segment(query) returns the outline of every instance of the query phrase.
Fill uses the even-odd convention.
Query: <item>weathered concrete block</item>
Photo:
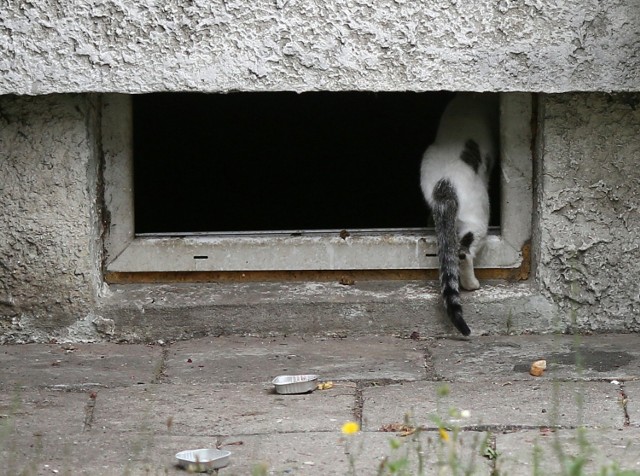
[[[72,346],[31,344],[25,345],[5,346],[0,354],[0,365],[3,370],[0,382],[0,390],[8,392],[42,387],[63,392],[86,391],[150,383],[159,378],[162,361],[162,349],[158,346],[133,346],[113,344],[76,344]],[[23,363],[27,361],[31,363],[27,368]]]
[[[91,312],[102,284],[100,226],[98,207],[99,169],[98,137],[95,133],[98,109],[95,96],[58,96],[26,97],[0,96],[0,221],[3,225],[0,230],[0,314],[5,334],[24,335],[26,339],[34,337],[40,332],[47,336]]]
[[[164,368],[165,380],[182,385],[269,381],[278,375],[317,374],[322,381],[370,379],[396,379],[419,380],[428,375],[423,346],[417,341],[384,336],[352,337],[346,350],[341,339],[307,337],[303,340],[284,337],[268,338],[242,337],[211,337],[191,340],[174,344],[167,355]]]
[[[557,302],[565,317],[567,327],[585,330],[640,330],[640,282],[637,276],[640,257],[640,169],[636,163],[640,153],[640,99],[638,95],[571,94],[565,95],[541,96],[542,127],[540,131],[539,164],[537,180],[538,222],[537,227],[537,276],[542,292]]]
[[[432,419],[435,415],[445,419],[450,409],[469,410],[471,415],[468,419],[458,418],[452,422],[461,427],[480,427],[484,425],[502,427],[554,426],[561,424],[567,426],[596,426],[606,428],[621,428],[624,424],[624,412],[619,403],[617,387],[607,382],[582,382],[570,385],[546,380],[534,380],[529,381],[493,381],[485,385],[478,385],[478,381],[445,383],[441,382],[407,382],[400,385],[366,388],[363,392],[363,423],[365,430],[374,430],[388,423],[404,421],[405,415],[409,415],[417,425],[423,425],[429,428],[438,428]],[[443,388],[449,389],[443,397]],[[402,406],[397,405],[402,399]]]

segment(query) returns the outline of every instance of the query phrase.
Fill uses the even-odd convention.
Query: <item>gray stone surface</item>
[[[31,435],[14,438],[0,450],[0,459],[3,463],[3,474],[18,474],[48,476],[55,474],[68,475],[122,475],[141,476],[184,475],[188,473],[176,467],[175,454],[185,448],[194,448],[194,438],[176,438],[157,437],[148,433],[117,434],[97,433],[84,433],[79,435],[69,434],[53,437],[48,434],[43,436]],[[197,439],[198,443],[212,443],[204,439]]]
[[[110,287],[112,293],[103,299],[97,313],[114,322],[115,336],[130,340],[187,339],[203,335],[234,335],[243,334],[264,335],[313,334],[319,335],[396,334],[408,336],[415,330],[423,336],[456,335],[455,330],[443,310],[436,281],[361,281],[352,286],[344,286],[334,282],[283,282],[195,283],[116,285]],[[479,291],[463,294],[466,315],[474,335],[532,331],[543,332],[562,331],[564,327],[551,302],[541,298],[533,283],[507,283],[487,282]],[[514,309],[521,309],[517,319],[513,318]]]
[[[274,392],[272,386],[266,382],[261,384],[238,383],[230,384],[155,385],[130,387],[125,389],[99,391],[94,420],[94,426],[110,432],[138,432],[147,427],[158,434],[216,436],[239,434],[265,434],[271,432],[294,432],[335,431],[343,422],[354,418],[355,385],[341,385],[330,391],[321,391],[300,395],[279,395]]]
[[[498,434],[496,438],[496,449],[499,455],[497,467],[501,474],[513,475],[524,474],[530,475],[539,474],[557,474],[558,469],[564,465],[584,458],[584,468],[582,474],[599,474],[605,468],[612,469],[614,465],[623,470],[640,471],[640,430],[636,428],[622,428],[617,430],[585,430],[581,436],[576,430],[560,430],[556,432],[542,431],[526,431],[514,433]],[[534,460],[534,449],[538,454],[537,460]]]
[[[380,464],[386,458],[390,463],[406,458],[409,464],[406,468],[410,474],[419,474],[419,457],[430,473],[438,466],[446,466],[452,453],[456,454],[458,475],[464,470],[471,470],[470,474],[479,475],[490,474],[490,462],[479,455],[486,434],[477,432],[462,435],[455,445],[441,442],[434,433],[423,433],[417,440],[410,437],[398,437],[391,433],[370,433],[366,432],[347,437],[334,433],[310,433],[260,437],[251,435],[235,437],[235,441],[242,441],[243,445],[222,447],[234,452],[234,463],[220,472],[221,475],[239,475],[250,474],[251,469],[262,463],[271,471],[267,474],[302,474],[311,476],[332,474],[347,475],[351,469],[358,475],[376,475]],[[398,448],[391,447],[391,439],[399,444]],[[453,470],[444,474],[456,474]]]
[[[544,374],[543,380],[583,379],[588,380],[627,380],[640,378],[640,337],[635,334],[609,336],[573,336],[567,335],[514,337],[510,336],[488,337],[475,337],[469,340],[439,339],[428,345],[436,375],[453,381],[475,381],[480,378],[506,382],[519,380],[532,381],[536,379],[528,374],[532,362],[544,358],[547,362],[547,369]]]
[[[284,435],[243,435],[232,438],[228,441],[242,441],[243,445],[233,446],[223,446],[223,448],[233,452],[233,463],[226,468],[220,471],[220,475],[235,475],[249,474],[257,467],[269,468],[270,474],[302,474],[309,475],[348,474],[349,465],[348,446],[347,439],[334,432],[330,433],[291,433]]]
[[[112,344],[86,344],[44,345],[29,344],[16,346],[0,346],[0,366],[2,370],[0,381],[0,389],[11,390],[15,388],[46,387],[61,390],[77,390],[135,385],[142,383],[151,383],[159,377],[162,364],[162,349],[158,346],[135,346]],[[25,361],[29,362],[28,366],[24,365]]]
[[[93,4],[62,5],[46,3],[5,2],[0,10],[0,52],[0,93],[41,94],[54,92],[109,91],[133,93],[156,91],[303,90],[504,90],[519,91],[631,90],[639,88],[637,53],[639,13],[633,2],[590,2],[541,0],[535,3],[487,2],[482,1],[433,3],[337,0],[320,4],[282,0],[253,2],[233,0],[217,3],[157,3],[147,0],[131,5],[111,0]]]
[[[362,336],[348,339],[348,346],[339,338],[327,338],[309,337],[304,339],[284,337],[261,338],[253,337],[228,337],[196,339],[177,343],[171,346],[166,360],[165,375],[171,382],[185,385],[205,383],[216,384],[230,382],[270,382],[276,375],[307,374],[318,374],[321,380],[360,380],[375,379],[404,380],[419,380],[429,376],[424,353],[425,344],[419,341],[383,336]]]
[[[264,435],[236,435],[220,439],[203,436],[170,436],[145,433],[110,434],[106,433],[76,435],[62,438],[32,438],[15,439],[10,447],[0,451],[0,460],[7,465],[2,469],[18,475],[22,469],[27,474],[50,475],[57,471],[61,474],[86,475],[106,474],[157,475],[184,475],[188,473],[176,467],[174,455],[181,450],[220,445],[220,449],[232,451],[229,466],[219,470],[218,474],[228,476],[244,476],[259,468],[268,468],[267,474],[301,474],[311,476],[333,474],[348,474],[352,466],[357,476],[376,474],[381,461],[386,458],[391,462],[407,457],[411,474],[418,474],[419,459],[417,451],[421,450],[424,467],[431,471],[438,465],[447,465],[449,455],[455,450],[457,469],[472,470],[474,475],[490,475],[491,462],[479,455],[486,434],[476,432],[462,435],[456,445],[442,443],[432,434],[424,433],[418,441],[385,433],[364,433],[347,438],[335,432],[275,433]],[[391,439],[401,444],[396,450],[390,446]]]
[[[34,98],[0,96],[0,223],[0,298],[0,340],[47,342],[68,327],[64,335],[74,336],[74,326],[93,312],[102,286],[100,228],[98,194],[97,109],[96,97],[88,95],[67,95]],[[87,322],[92,335],[99,336],[100,332]]]
[[[4,390],[0,395],[0,423],[3,429],[9,428],[22,438],[35,436],[39,435],[51,439],[67,435],[81,435],[86,428],[86,414],[87,404],[91,405],[89,392],[79,393],[72,393],[48,389],[24,390],[16,389],[14,390]],[[3,443],[8,444],[15,438],[11,437]],[[2,437],[7,436],[3,431]]]
[[[617,386],[603,382],[557,382],[543,381],[517,382],[481,380],[473,382],[412,382],[365,389],[363,393],[363,419],[368,430],[378,429],[387,424],[403,421],[407,413],[419,425],[433,428],[437,426],[432,417],[448,418],[450,409],[470,411],[470,418],[455,417],[455,424],[464,427],[488,426],[492,427],[533,426],[552,426],[561,425],[573,427],[580,425],[614,428],[621,428],[625,421]],[[444,396],[439,395],[443,387],[449,392]]]
[[[569,94],[560,96],[542,96],[540,103],[539,158],[537,185],[538,216],[533,248],[539,253],[534,257],[537,267],[537,276],[543,295],[552,298],[560,308],[566,326],[570,328],[605,332],[611,329],[634,331],[640,330],[640,295],[638,286],[636,262],[640,259],[640,214],[636,213],[640,205],[640,190],[637,185],[640,175],[640,169],[632,158],[640,155],[640,109],[634,96],[622,96]]]
[[[605,381],[586,381],[568,372],[565,380],[553,382],[548,376],[530,380],[502,379],[503,375],[465,374],[468,380],[445,383],[431,378],[457,378],[456,368],[440,367],[439,377],[426,374],[418,381],[402,366],[409,342],[370,336],[365,339],[335,339],[327,349],[348,362],[354,348],[354,369],[368,354],[374,362],[382,354],[371,342],[387,348],[388,368],[381,358],[374,374],[391,375],[397,370],[403,385],[367,378],[347,365],[342,371],[357,378],[353,381],[337,381],[335,388],[303,395],[280,396],[274,393],[269,381],[246,381],[241,370],[224,373],[228,383],[203,382],[192,376],[186,382],[166,377],[156,384],[130,384],[128,374],[147,375],[160,348],[137,345],[115,346],[86,345],[67,355],[69,374],[63,381],[74,382],[93,372],[111,387],[70,386],[66,392],[50,385],[51,377],[38,360],[60,346],[3,346],[5,368],[14,369],[0,374],[0,468],[7,474],[44,475],[56,474],[87,474],[175,475],[186,474],[175,467],[174,454],[181,450],[218,446],[233,452],[230,465],[218,474],[245,475],[262,462],[270,474],[348,474],[352,455],[357,475],[374,475],[382,457],[394,462],[408,454],[410,473],[418,475],[418,451],[422,451],[426,474],[431,474],[445,462],[456,465],[458,475],[472,463],[476,468],[472,474],[490,474],[496,468],[504,475],[532,474],[531,451],[537,443],[541,449],[541,468],[551,474],[559,468],[553,443],[556,434],[566,455],[580,455],[575,426],[582,422],[587,428],[589,471],[594,472],[603,465],[616,463],[625,468],[638,470],[640,425],[635,403],[640,397],[640,381],[627,380],[618,385]],[[279,339],[266,343],[256,338],[220,339],[226,349],[244,349],[239,361],[265,360]],[[413,410],[414,421],[429,428],[408,438],[380,430],[383,425],[403,422],[407,410]],[[483,340],[488,352],[480,353],[473,365],[482,365],[500,355],[501,349],[511,355],[504,338],[493,337]],[[627,347],[629,336],[590,336],[592,348]],[[364,431],[348,437],[340,432],[344,422],[361,418]],[[187,350],[186,343],[166,345],[160,356],[179,355]],[[14,380],[19,371],[33,377],[28,387],[14,387],[6,383]],[[559,338],[547,335],[536,342],[541,349],[555,349]],[[450,440],[443,440],[431,416],[440,415]],[[512,347],[528,348],[529,335],[510,338]],[[305,349],[306,340],[290,336],[286,348]],[[212,360],[206,338],[192,343]],[[483,457],[485,442],[497,451],[497,460]],[[450,414],[451,407],[471,411],[468,418]],[[446,384],[450,393],[437,397],[438,388]],[[622,396],[631,422],[626,425]],[[335,364],[335,359],[326,359],[328,368]],[[561,428],[554,432],[549,425],[556,424]],[[421,345],[433,345],[432,341],[419,341]],[[392,441],[400,446],[393,450]]]

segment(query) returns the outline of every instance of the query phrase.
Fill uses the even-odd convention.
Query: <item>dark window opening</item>
[[[434,138],[439,118],[453,94],[447,93],[312,92],[308,93],[273,92],[216,94],[184,93],[163,93],[135,96],[133,100],[134,128],[134,197],[136,233],[171,233],[293,230],[423,228],[428,225],[428,211],[418,183],[421,155]],[[492,225],[499,225],[499,193],[492,197]]]

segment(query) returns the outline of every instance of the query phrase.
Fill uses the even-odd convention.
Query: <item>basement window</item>
[[[117,280],[118,273],[148,273],[286,271],[420,270],[437,268],[435,239],[419,184],[419,165],[423,151],[433,141],[440,116],[452,93],[370,92],[272,92],[215,94],[185,93],[163,93],[135,96],[105,95],[102,103],[105,203],[110,223],[105,243],[107,276]],[[531,133],[531,96],[527,94],[502,94],[501,99],[501,157],[492,188],[491,234],[476,263],[479,268],[506,269],[519,268],[524,263],[523,248],[530,236],[532,182]]]

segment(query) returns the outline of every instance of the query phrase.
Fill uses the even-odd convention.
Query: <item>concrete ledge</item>
[[[425,283],[416,281],[372,281],[346,286],[335,283],[242,283],[113,285],[97,312],[103,338],[126,341],[147,341],[184,339],[205,335],[277,335],[300,334],[329,335],[353,335],[379,333],[408,335],[415,331],[422,336],[439,336],[456,333],[444,314],[436,282]],[[544,333],[562,331],[564,327],[555,310],[555,306],[541,296],[527,283],[490,284],[473,293],[464,293],[463,298],[467,319],[473,334]]]

